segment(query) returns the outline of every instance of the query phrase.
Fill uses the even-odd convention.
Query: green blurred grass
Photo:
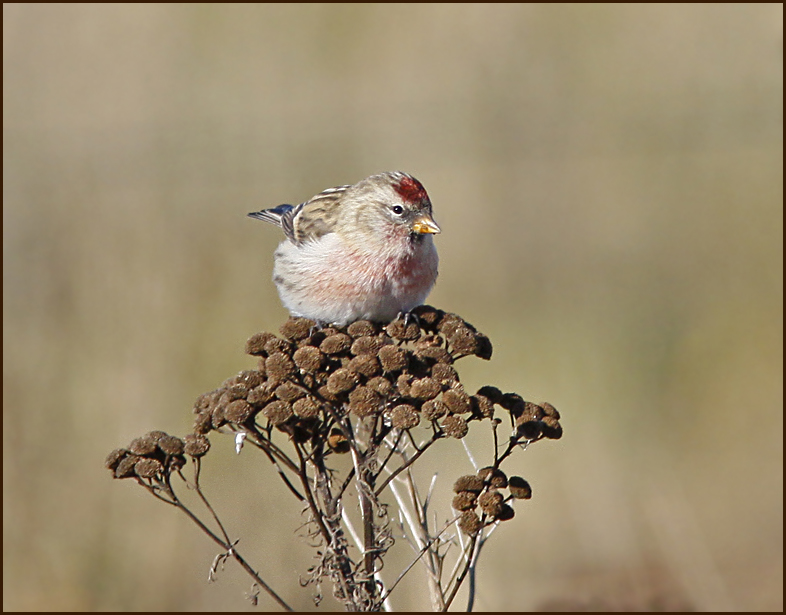
[[[561,601],[645,609],[667,594],[699,609],[782,610],[782,327],[783,305],[782,7],[778,5],[613,6],[609,5],[161,5],[149,6],[3,5],[4,609],[17,610],[188,610],[245,608],[246,579],[228,571],[215,586],[204,583],[213,548],[184,520],[126,484],[113,483],[101,465],[105,453],[152,428],[185,434],[194,397],[252,363],[241,350],[251,332],[276,329],[285,317],[269,277],[278,233],[244,218],[251,209],[305,199],[321,189],[394,168],[412,172],[428,188],[440,226],[441,274],[428,302],[463,315],[496,342],[493,361],[459,366],[468,387],[489,383],[555,404],[563,412],[564,440],[535,446],[515,462],[536,490],[529,507],[490,541],[479,577],[478,609],[536,609]],[[282,520],[277,495],[257,496],[274,479],[266,466],[226,450],[210,478],[249,546],[281,563],[262,572],[299,608],[309,608],[308,594],[295,586],[310,557]],[[458,447],[449,473],[437,459],[428,461],[449,487],[455,468],[470,468]],[[424,588],[416,586],[402,609],[423,605]]]

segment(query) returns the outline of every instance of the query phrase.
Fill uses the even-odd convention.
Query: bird
[[[434,285],[438,274],[438,256],[432,236],[442,231],[433,218],[431,201],[422,183],[406,172],[394,171],[372,175],[354,184],[329,188],[296,206],[284,204],[268,209],[247,213],[249,217],[274,224],[283,230],[285,237],[274,253],[273,279],[284,307],[294,316],[308,318],[321,325],[332,324],[342,326],[358,320],[388,323],[423,303]]]

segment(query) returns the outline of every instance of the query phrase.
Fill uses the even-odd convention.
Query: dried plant
[[[253,602],[264,589],[283,609],[290,609],[239,552],[200,486],[200,468],[210,448],[208,432],[234,433],[236,449],[251,445],[268,459],[305,514],[308,540],[317,548],[317,563],[309,569],[304,585],[313,585],[315,601],[320,602],[322,581],[329,580],[335,597],[349,610],[378,610],[389,607],[387,600],[404,576],[420,562],[435,610],[448,610],[465,580],[470,579],[468,609],[474,601],[474,575],[482,546],[499,523],[514,518],[514,502],[531,498],[530,484],[519,476],[507,477],[500,467],[515,452],[540,439],[562,437],[558,411],[548,403],[534,404],[515,394],[487,385],[470,395],[461,384],[454,363],[467,355],[491,359],[491,341],[459,316],[421,305],[410,314],[385,326],[361,320],[344,327],[320,327],[309,319],[291,318],[280,327],[281,337],[265,332],[250,337],[245,352],[259,357],[257,370],[244,371],[196,399],[194,432],[180,439],[156,430],[109,454],[106,464],[116,478],[133,478],[156,497],[180,509],[223,549],[211,566],[211,577],[226,560],[234,558],[254,580]],[[493,458],[475,474],[455,478],[453,511],[438,528],[429,509],[436,476],[427,487],[416,484],[412,469],[428,450],[451,439],[463,439],[473,424],[487,424],[493,443]],[[415,551],[410,565],[383,581],[380,564],[394,543],[394,534],[405,538]],[[179,497],[174,487],[183,483],[195,491],[210,515],[201,519]],[[352,464],[343,474],[335,467],[336,455],[350,455]],[[187,478],[183,471],[189,458],[194,472]]]

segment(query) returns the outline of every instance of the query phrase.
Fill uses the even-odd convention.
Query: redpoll
[[[359,319],[387,322],[423,303],[434,284],[437,276],[438,258],[432,235],[441,232],[432,215],[431,201],[421,183],[410,175],[397,171],[373,175],[357,183],[328,189],[297,206],[286,205],[247,214],[251,217],[270,222],[282,228],[286,236],[275,252],[274,280],[283,304],[293,316],[307,317],[320,323],[346,324]]]

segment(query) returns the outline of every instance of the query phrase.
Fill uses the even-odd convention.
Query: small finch
[[[360,319],[388,322],[422,304],[433,286],[437,276],[438,258],[432,235],[441,232],[433,218],[431,202],[422,184],[410,175],[397,171],[373,175],[355,184],[329,188],[297,206],[286,204],[270,209],[249,213],[251,217],[272,223],[282,228],[287,238],[276,249],[273,277],[283,304],[293,316],[305,317],[321,323],[345,324]]]

